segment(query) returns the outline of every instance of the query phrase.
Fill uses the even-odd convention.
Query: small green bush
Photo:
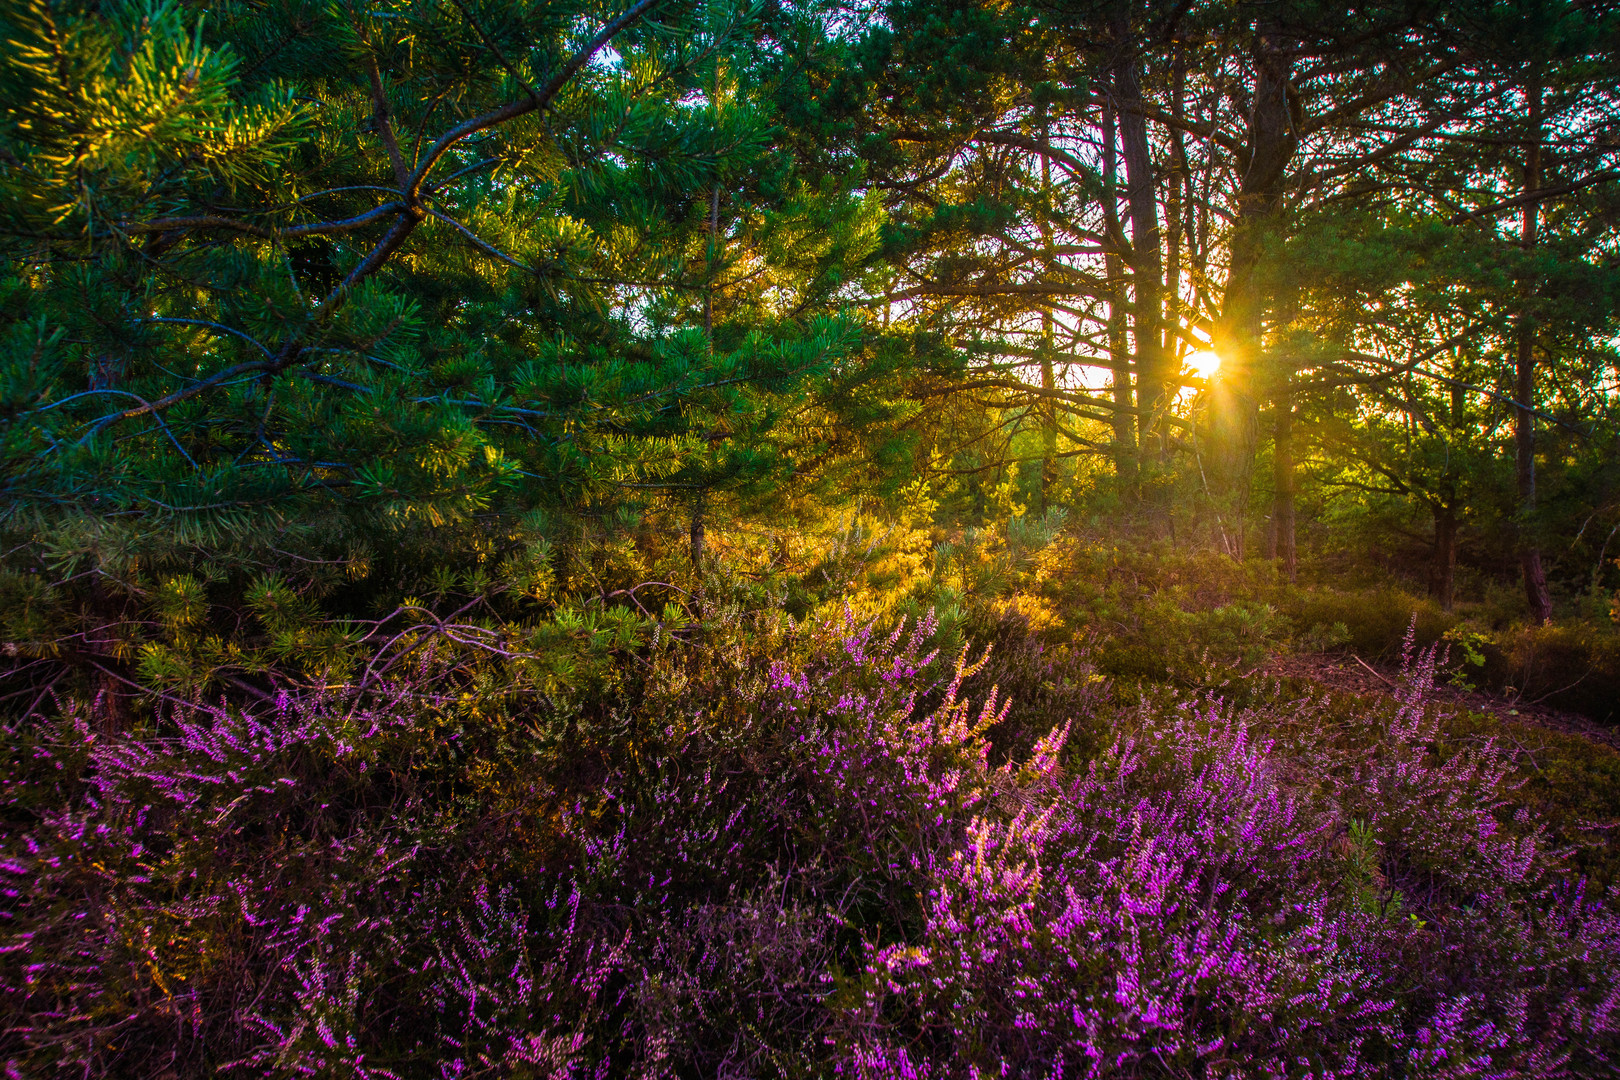
[[[1416,619],[1416,642],[1420,647],[1436,643],[1459,621],[1459,617],[1445,612],[1434,602],[1391,587],[1351,591],[1317,590],[1295,592],[1284,601],[1285,608],[1302,632],[1313,627],[1343,625],[1348,639],[1345,643],[1358,655],[1368,659],[1391,659],[1399,655],[1408,629]]]
[[[1524,701],[1541,703],[1580,713],[1603,723],[1613,723],[1620,715],[1620,634],[1588,624],[1576,623],[1539,627],[1522,627],[1498,633],[1486,651],[1485,679],[1492,689]]]

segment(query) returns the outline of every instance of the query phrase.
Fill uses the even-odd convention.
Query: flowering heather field
[[[1529,813],[1508,809],[1511,762],[1492,744],[1441,751],[1427,697],[1434,661],[1412,654],[1397,703],[1347,719],[1315,703],[1275,699],[1239,708],[1205,697],[1117,705],[1083,661],[1015,643],[977,662],[934,653],[929,620],[885,632],[853,623],[718,635],[701,647],[664,644],[626,681],[565,699],[481,695],[440,675],[430,659],[383,689],[290,698],[250,711],[171,702],[148,729],[113,733],[93,709],[70,706],[9,733],[4,786],[1,1058],[9,1076],[614,1077],[1510,1077],[1611,1076],[1620,1064],[1620,909],[1569,874]]]

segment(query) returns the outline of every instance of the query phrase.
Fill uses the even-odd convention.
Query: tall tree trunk
[[[1523,531],[1520,554],[1526,597],[1533,622],[1543,626],[1551,621],[1552,606],[1537,536],[1537,493],[1536,488],[1534,402],[1536,389],[1534,351],[1536,326],[1533,315],[1524,311],[1517,317],[1515,371],[1515,435],[1517,483]],[[1542,155],[1542,88],[1538,80],[1528,88],[1530,137],[1527,145],[1524,166],[1524,190],[1528,193],[1541,187]],[[1528,253],[1538,242],[1539,204],[1534,199],[1523,206],[1520,241]],[[1521,283],[1521,297],[1528,303],[1535,294],[1536,284],[1528,279]]]
[[[108,353],[101,353],[91,357],[87,378],[87,388],[91,390],[115,389],[122,384],[127,364],[125,360]]]
[[[1103,174],[1105,227],[1108,234],[1104,260],[1108,309],[1107,342],[1111,372],[1112,396],[1116,407],[1113,419],[1116,473],[1128,482],[1134,482],[1136,473],[1136,435],[1132,411],[1136,403],[1126,336],[1126,309],[1123,264],[1115,249],[1124,241],[1117,208],[1117,135],[1116,114],[1111,100],[1106,100],[1103,109]]]
[[[97,572],[90,578],[89,601],[86,609],[87,621],[94,624],[85,635],[87,662],[96,670],[92,678],[100,708],[100,730],[109,734],[117,734],[130,729],[131,717],[127,699],[130,695],[130,688],[115,671],[125,666],[117,656],[116,640],[121,635],[126,616],[121,602],[106,586],[102,576]]]
[[[1058,486],[1058,403],[1053,395],[1058,386],[1058,379],[1051,363],[1051,351],[1053,347],[1053,336],[1050,311],[1044,311],[1040,319],[1040,388],[1046,392],[1040,403],[1040,509],[1044,514],[1051,505],[1051,494]]]
[[[719,242],[719,215],[720,187],[717,183],[711,187],[709,202],[708,240],[706,252],[706,266],[703,314],[703,327],[706,343],[712,355],[713,307],[714,285]],[[689,535],[690,558],[694,566],[701,569],[705,543],[705,518],[707,490],[699,488],[692,502]]]
[[[1243,169],[1238,197],[1237,220],[1229,251],[1229,270],[1214,342],[1222,362],[1211,414],[1211,439],[1217,485],[1224,494],[1236,494],[1240,503],[1247,492],[1258,442],[1258,418],[1262,390],[1269,381],[1263,362],[1264,305],[1258,272],[1281,202],[1288,167],[1297,149],[1295,102],[1289,84],[1293,61],[1282,42],[1262,29],[1253,58],[1254,83],[1246,146],[1238,165]]]
[[[705,531],[706,491],[699,489],[692,502],[689,535],[690,557],[694,567],[701,568],[705,550]]]
[[[95,624],[84,635],[87,657],[84,662],[94,667],[91,679],[99,705],[99,727],[105,733],[118,734],[128,729],[130,722],[128,703],[129,688],[113,670],[124,666],[118,658],[113,643],[120,634],[124,618],[122,605],[105,585],[105,578],[98,572],[90,575],[89,600],[85,610],[86,622]],[[87,387],[92,390],[115,389],[122,385],[127,371],[127,358],[103,351],[90,358],[87,375]]]
[[[1042,311],[1042,330],[1040,350],[1040,374],[1042,390],[1046,392],[1042,400],[1042,453],[1040,479],[1040,508],[1043,513],[1049,508],[1051,496],[1057,481],[1057,405],[1053,393],[1055,389],[1054,353],[1055,345],[1053,312],[1049,306]],[[1053,232],[1049,218],[1051,199],[1050,159],[1042,154],[1041,163],[1043,206],[1039,224],[1044,256],[1043,273],[1051,274],[1055,260]],[[1045,102],[1038,106],[1039,135],[1044,146],[1051,141]]]
[[[1527,601],[1532,619],[1538,626],[1550,623],[1552,616],[1552,605],[1537,535],[1537,506],[1534,417],[1530,409],[1535,392],[1533,344],[1535,333],[1532,318],[1520,315],[1516,345],[1515,435],[1517,487],[1521,505],[1522,531],[1520,542],[1520,558]]]
[[[1164,337],[1164,370],[1170,377],[1179,377],[1184,352],[1179,331],[1183,325],[1181,286],[1182,243],[1186,219],[1185,187],[1189,173],[1182,129],[1177,125],[1184,119],[1186,88],[1186,64],[1180,40],[1173,46],[1171,114],[1176,123],[1168,127],[1170,148],[1166,206],[1165,318],[1167,328]],[[1161,460],[1168,456],[1168,437],[1161,437],[1159,444]],[[1167,396],[1179,392],[1179,383],[1166,389]],[[1166,424],[1160,429],[1167,436],[1168,428]]]
[[[1146,454],[1158,439],[1171,379],[1165,359],[1163,327],[1163,269],[1157,183],[1147,135],[1146,122],[1138,106],[1141,93],[1136,58],[1129,54],[1115,66],[1114,78],[1117,100],[1120,143],[1126,174],[1126,199],[1131,225],[1130,261],[1133,292],[1132,318],[1137,379],[1138,444]],[[1123,51],[1130,26],[1121,19],[1118,47]]]
[[[1437,499],[1430,502],[1434,522],[1435,536],[1430,567],[1428,592],[1430,597],[1438,601],[1445,612],[1452,612],[1454,605],[1454,588],[1458,541],[1458,520],[1454,501]]]
[[[1273,501],[1268,547],[1271,558],[1281,559],[1283,572],[1290,583],[1297,579],[1297,570],[1294,449],[1293,444],[1294,410],[1291,392],[1285,389],[1278,394],[1274,424]]]
[[[712,348],[712,333],[714,280],[718,255],[719,236],[718,232],[720,192],[718,183],[711,188],[709,203],[708,240],[706,248],[705,287],[704,296],[703,325],[705,338],[709,339]]]

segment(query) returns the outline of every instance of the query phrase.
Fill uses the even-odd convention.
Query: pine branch
[[[585,64],[623,30],[637,22],[660,4],[663,0],[639,0],[636,4],[606,25],[583,47],[576,52],[545,84],[524,98],[465,121],[442,135],[427,151],[406,188],[406,202],[413,207],[417,207],[426,179],[441,157],[454,145],[467,137],[547,106]]]
[[[1538,188],[1520,195],[1452,218],[1449,223],[1454,226],[1506,211],[1515,209],[1550,198],[1575,192],[1620,178],[1620,169],[1611,169],[1591,175],[1582,179],[1559,185]]]
[[[405,190],[410,183],[410,173],[402,156],[392,124],[391,111],[374,55],[367,53],[367,68],[371,86],[374,109],[373,125],[384,145],[401,191]]]
[[[120,224],[121,231],[135,234],[163,233],[193,229],[223,229],[240,232],[266,239],[283,240],[353,231],[383,220],[406,209],[404,202],[394,201],[379,206],[351,218],[334,221],[322,221],[284,227],[262,226],[238,219],[216,215],[199,215],[175,218],[163,218],[144,223]]]

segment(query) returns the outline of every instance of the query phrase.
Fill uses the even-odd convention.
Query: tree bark
[[[708,240],[706,250],[706,274],[703,315],[703,328],[706,339],[712,339],[713,302],[719,238],[718,232],[720,192],[718,184],[711,188],[709,202]]]
[[[124,666],[117,656],[115,642],[125,622],[123,605],[106,586],[99,573],[91,577],[86,622],[95,624],[84,635],[87,657],[96,670],[92,678],[100,713],[99,730],[107,734],[118,734],[130,729],[131,719],[127,699],[131,690],[113,670]]]
[[[1138,445],[1146,453],[1160,435],[1172,375],[1166,368],[1163,327],[1163,266],[1158,208],[1158,188],[1143,115],[1129,104],[1141,100],[1141,91],[1135,55],[1128,54],[1115,66],[1114,81],[1118,100],[1127,104],[1118,114],[1120,144],[1126,172],[1126,200],[1131,226],[1130,262],[1133,298],[1132,324],[1134,333],[1137,399],[1141,411],[1138,417]],[[1121,20],[1118,46],[1124,53],[1129,25]]]
[[[1282,43],[1262,29],[1252,60],[1254,67],[1253,95],[1237,205],[1237,220],[1230,246],[1229,271],[1213,342],[1222,360],[1212,408],[1211,438],[1217,486],[1223,494],[1246,495],[1258,442],[1258,418],[1262,385],[1270,381],[1263,369],[1264,303],[1257,274],[1264,256],[1268,234],[1280,209],[1287,169],[1297,149],[1296,119],[1289,83],[1293,62]]]
[[[1445,612],[1452,612],[1454,605],[1454,589],[1458,539],[1458,523],[1456,509],[1454,502],[1434,500],[1430,505],[1434,520],[1435,537],[1430,566],[1428,593],[1430,597],[1438,601]]]
[[[1552,620],[1552,605],[1537,537],[1537,509],[1534,400],[1536,387],[1534,353],[1536,327],[1533,315],[1526,311],[1517,316],[1515,351],[1515,435],[1517,484],[1521,507],[1522,530],[1520,556],[1527,602],[1533,622],[1543,626]],[[1524,169],[1524,188],[1528,193],[1541,187],[1542,155],[1542,89],[1538,82],[1528,88],[1530,138],[1526,150]],[[1530,200],[1522,209],[1521,244],[1528,253],[1538,242],[1539,202]],[[1521,286],[1522,297],[1527,304],[1534,297],[1535,283],[1526,279]]]
[[[1103,109],[1103,177],[1105,225],[1110,239],[1104,258],[1108,300],[1107,341],[1111,372],[1112,396],[1116,407],[1113,423],[1116,473],[1128,482],[1134,482],[1136,473],[1136,432],[1131,418],[1136,399],[1127,344],[1123,263],[1113,247],[1122,236],[1117,207],[1117,134],[1116,115],[1111,101],[1105,101]]]
[[[705,550],[705,526],[706,492],[700,490],[694,498],[692,506],[689,534],[690,557],[694,567],[701,568]]]
[[[1274,434],[1274,458],[1273,463],[1274,483],[1270,546],[1272,558],[1280,559],[1285,577],[1291,583],[1297,579],[1295,484],[1293,439],[1294,410],[1291,392],[1284,390],[1277,396]]]
[[[1042,454],[1040,478],[1040,508],[1043,513],[1049,508],[1052,494],[1057,482],[1057,405],[1051,393],[1056,389],[1054,363],[1055,338],[1053,313],[1050,306],[1043,308],[1040,365],[1041,387],[1047,393],[1042,402]],[[1039,224],[1044,256],[1043,272],[1050,273],[1055,262],[1052,227],[1047,215],[1050,211],[1051,189],[1050,158],[1042,154],[1041,161],[1042,191],[1045,204]],[[1044,102],[1038,108],[1040,135],[1043,144],[1050,142],[1050,128]]]
[[[1045,311],[1040,318],[1040,388],[1048,393],[1040,405],[1040,509],[1044,514],[1051,505],[1051,494],[1058,486],[1058,404],[1050,392],[1059,388],[1051,358],[1053,340],[1050,311]]]
[[[1186,204],[1183,199],[1188,173],[1182,130],[1173,123],[1167,131],[1170,149],[1167,182],[1166,212],[1165,313],[1166,330],[1163,346],[1164,369],[1171,376],[1179,376],[1184,351],[1176,332],[1183,324],[1181,284],[1182,242],[1186,218]],[[1184,118],[1186,89],[1186,65],[1180,41],[1173,46],[1171,114],[1174,120],[1180,122]],[[1161,437],[1159,444],[1160,460],[1168,457],[1169,443],[1168,437]],[[1167,395],[1179,392],[1179,387],[1167,388]],[[1167,436],[1167,428],[1161,425],[1161,431]]]
[[[706,343],[712,356],[713,306],[714,284],[719,243],[719,221],[720,187],[717,183],[711,187],[709,199],[708,242],[706,248],[706,276],[703,311],[703,329]],[[694,567],[701,568],[705,542],[705,528],[706,490],[699,489],[693,500],[689,532],[690,557]]]

